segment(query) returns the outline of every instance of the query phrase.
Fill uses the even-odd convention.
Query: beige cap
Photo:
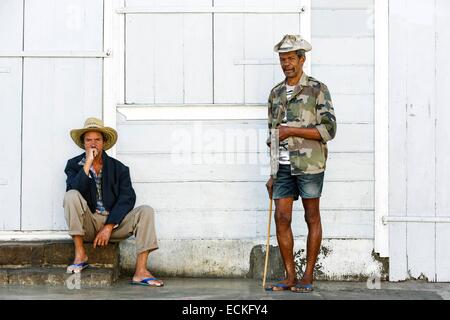
[[[304,50],[306,52],[312,51],[312,47],[310,43],[302,38],[300,35],[285,35],[281,41],[274,47],[274,51],[279,53],[283,53],[300,50]]]

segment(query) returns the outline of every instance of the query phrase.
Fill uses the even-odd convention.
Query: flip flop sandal
[[[66,272],[69,273],[79,273],[89,266],[90,265],[86,262],[81,262],[83,263],[69,265],[67,268]]]
[[[293,287],[285,284],[279,283],[280,284],[275,284],[270,286],[270,287],[265,288],[265,291],[274,291],[272,292],[283,291],[289,290]],[[281,288],[281,290],[274,290],[274,288]]]
[[[291,291],[295,293],[310,293],[315,290],[312,284],[301,285],[303,284],[297,284],[297,285],[291,288]]]
[[[149,283],[149,281],[160,281],[159,279],[155,278],[146,278],[140,281],[131,281],[130,284],[135,285],[147,286],[152,287],[161,287],[165,285],[162,283],[152,282],[154,283]]]

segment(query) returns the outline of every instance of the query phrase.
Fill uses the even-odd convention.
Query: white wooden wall
[[[131,167],[132,176],[138,195],[138,203],[148,203],[157,209],[159,236],[166,239],[232,239],[264,237],[268,202],[264,185],[267,175],[266,122],[262,120],[179,122],[169,121],[127,121],[118,113],[119,142],[117,147],[118,157]],[[244,104],[265,103],[271,87],[283,78],[277,65],[246,65],[245,60],[265,60],[276,59],[271,47],[286,33],[300,32],[301,17],[297,15],[251,15],[217,14],[213,23],[211,15],[176,16],[126,15],[126,102],[152,104]],[[0,97],[7,104],[15,105],[15,121],[24,126],[13,126],[11,121],[0,129],[23,137],[4,147],[15,148],[1,178],[2,198],[11,209],[3,216],[3,230],[62,230],[66,228],[61,207],[64,190],[64,161],[79,152],[68,136],[69,129],[80,126],[87,116],[101,116],[102,91],[102,62],[97,58],[2,58],[2,63],[11,73],[0,73],[0,79],[15,89]],[[312,74],[330,87],[333,97],[339,122],[339,135],[330,145],[330,158],[322,204],[325,238],[373,239],[373,149],[373,56],[372,1],[314,1],[312,13]],[[102,1],[25,0],[25,9],[16,0],[1,1],[2,23],[8,24],[8,19],[15,20],[16,32],[1,32],[3,50],[59,52],[102,50]],[[184,141],[193,144],[191,164],[175,165],[172,155],[173,149],[185,147]],[[296,235],[303,235],[307,232],[300,213],[294,219]],[[248,146],[236,144],[233,134],[246,133],[252,143]],[[261,1],[226,1],[227,5],[262,5]],[[276,6],[279,1],[265,1],[264,6]],[[164,5],[180,5],[179,1],[164,1]],[[138,1],[127,0],[127,6],[140,5]],[[191,2],[196,5],[211,4],[200,0]],[[285,1],[285,5],[298,5],[299,1]],[[21,190],[22,203],[16,190]],[[205,41],[212,37],[214,28],[214,41]],[[214,5],[226,4],[215,0]],[[161,45],[168,50],[157,50]]]
[[[447,95],[450,84],[449,42],[450,34],[450,2],[445,0],[421,1],[391,0],[390,5],[390,146],[390,214],[395,216],[418,217],[449,217],[450,173],[448,168],[450,151],[448,141],[450,131],[447,121],[450,114]],[[450,225],[446,223],[391,223],[390,228],[390,278],[395,281],[411,278],[426,278],[431,281],[450,281]]]
[[[128,121],[118,113],[118,158],[130,166],[139,204],[144,203],[152,205],[156,209],[159,238],[166,239],[250,239],[265,238],[268,201],[265,185],[268,176],[266,139],[267,123],[263,120],[172,121]],[[277,59],[272,51],[273,45],[288,31],[299,32],[299,15],[284,17],[219,14],[215,16],[213,23],[210,15],[150,15],[126,14],[126,103],[131,104],[242,104],[266,103],[271,86],[284,79],[277,65],[235,65],[234,60],[257,59]],[[322,213],[325,238],[373,239],[374,200],[373,125],[374,104],[373,1],[322,1],[314,0],[312,15],[312,75],[329,85],[333,98],[339,123],[337,139],[330,143],[330,157],[322,203]],[[306,235],[306,229],[300,203],[295,207],[294,228],[296,236]],[[264,5],[295,4],[299,1],[264,1]],[[240,145],[232,138],[239,134],[245,135],[249,143]],[[263,5],[261,1],[233,1],[239,5]],[[181,150],[187,152],[187,160],[182,163],[175,153]],[[143,1],[127,0],[127,6],[141,5]],[[189,1],[189,3],[210,5],[210,1]],[[211,45],[212,25],[214,25],[214,51]],[[195,29],[185,29],[193,23],[191,19],[195,19]],[[195,48],[188,41],[196,40],[198,44]],[[215,0],[215,5],[226,2]],[[195,70],[189,64],[198,65]]]

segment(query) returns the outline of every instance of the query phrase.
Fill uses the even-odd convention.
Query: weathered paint
[[[258,248],[259,255],[265,255],[265,249],[264,240],[197,240],[160,240],[158,250],[150,254],[149,267],[157,276],[212,277],[247,277],[260,278],[260,273],[263,267],[251,266],[251,257],[255,258],[254,248]],[[365,280],[370,277],[386,278],[384,265],[372,256],[373,246],[373,240],[349,239],[342,240],[336,239],[325,239],[322,243],[322,249],[317,262],[316,275],[318,280]],[[135,264],[134,241],[132,239],[121,243],[121,268],[124,273],[132,273]],[[306,242],[306,238],[296,238],[294,249],[297,253],[299,270],[303,268]],[[278,265],[269,265],[269,275],[276,277],[280,275],[280,259],[270,259],[272,263],[278,261]],[[271,245],[273,250],[277,249],[276,240],[272,239]],[[263,264],[264,258],[258,257],[257,261]]]

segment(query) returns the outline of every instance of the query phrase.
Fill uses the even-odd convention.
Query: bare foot
[[[89,261],[88,260],[88,257],[85,252],[84,253],[76,254],[75,253],[75,258],[73,264],[79,264],[85,262]]]

